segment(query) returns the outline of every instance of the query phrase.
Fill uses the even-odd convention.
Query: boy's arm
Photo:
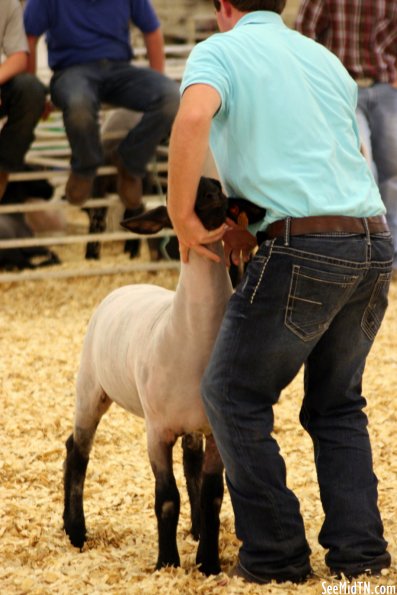
[[[20,51],[11,54],[7,56],[5,60],[0,65],[0,85],[4,84],[9,80],[16,76],[16,75],[26,71],[28,59],[26,51]]]
[[[165,65],[164,41],[162,32],[160,28],[159,28],[154,31],[150,33],[143,34],[144,41],[150,66],[153,69],[161,73],[164,73]]]
[[[27,71],[32,74],[36,74],[37,64],[37,49],[38,37],[34,36],[28,35],[27,40],[28,38],[29,53],[28,58],[28,62]]]
[[[188,261],[189,249],[193,249],[200,254],[212,260],[219,261],[218,257],[203,245],[221,239],[226,229],[225,224],[212,231],[206,230],[194,211],[197,189],[208,150],[210,129],[213,116],[219,108],[221,101],[219,94],[213,87],[203,84],[195,84],[188,87],[183,94],[179,110],[174,123],[170,143],[168,199],[167,208],[180,244],[181,257],[184,262]]]

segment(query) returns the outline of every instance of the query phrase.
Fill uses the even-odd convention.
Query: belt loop
[[[362,218],[363,225],[365,229],[366,238],[367,240],[367,245],[370,246],[371,244],[370,236],[370,232],[367,218]]]
[[[284,246],[289,246],[290,242],[290,235],[291,221],[291,217],[287,217],[285,220],[284,235]]]

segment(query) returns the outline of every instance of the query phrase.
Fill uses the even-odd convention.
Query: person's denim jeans
[[[376,83],[371,88],[359,88],[357,113],[357,117],[362,141],[369,155],[374,175],[377,180],[382,198],[387,210],[387,220],[394,239],[395,250],[393,267],[397,270],[397,89],[388,84],[382,83]]]
[[[152,69],[133,66],[127,62],[100,61],[74,66],[55,72],[50,83],[52,102],[62,110],[66,132],[70,143],[72,152],[71,165],[73,171],[83,176],[94,176],[97,167],[103,163],[104,156],[100,138],[98,112],[102,103],[143,113],[143,117],[121,142],[118,150],[124,165],[131,174],[143,176],[147,164],[152,157],[159,142],[168,136],[179,105],[179,92],[177,84],[173,81]]]
[[[349,572],[388,566],[390,561],[377,504],[377,480],[374,474],[362,386],[362,377],[366,359],[385,312],[390,281],[393,250],[390,234],[367,237],[358,235],[335,234],[292,237],[288,246],[280,239],[264,241],[249,265],[243,279],[229,303],[212,355],[202,381],[203,401],[225,466],[228,485],[234,510],[237,536],[242,542],[238,561],[246,575],[258,578],[298,579],[309,572],[309,549],[297,498],[286,485],[286,468],[273,435],[273,406],[279,399],[281,392],[305,364],[305,386],[300,421],[313,440],[317,473],[325,519],[319,537],[320,544],[327,549],[326,562],[334,570]]]
[[[34,139],[34,130],[44,110],[46,91],[45,86],[33,75],[24,73],[18,75],[1,85],[1,95],[0,118],[6,115],[7,119],[0,133],[0,171],[13,172],[22,168],[25,155]]]

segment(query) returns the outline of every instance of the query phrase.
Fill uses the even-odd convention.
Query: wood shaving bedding
[[[226,573],[234,564],[238,548],[229,496],[225,494],[221,515],[220,552],[223,575],[206,578],[195,568],[196,545],[189,533],[190,523],[187,493],[184,485],[180,448],[175,449],[175,471],[181,495],[181,515],[178,530],[178,539],[182,568],[153,572],[157,554],[157,534],[154,510],[154,482],[146,451],[146,440],[143,422],[115,406],[105,415],[98,429],[87,473],[85,503],[88,540],[81,553],[71,545],[62,528],[62,466],[65,455],[64,443],[72,429],[74,406],[74,384],[86,325],[97,303],[114,288],[129,283],[153,283],[173,289],[177,281],[178,272],[168,271],[8,284],[1,285],[0,384],[3,411],[0,417],[0,450],[3,456],[0,465],[0,588],[2,595],[45,594],[157,594],[293,594],[318,595],[323,590],[322,581],[332,584],[324,562],[324,553],[317,542],[322,516],[310,440],[299,425],[298,416],[302,394],[302,375],[285,390],[276,409],[275,433],[287,463],[289,485],[299,497],[311,548],[314,577],[304,585],[248,585],[236,578],[228,579]],[[371,585],[397,585],[397,525],[395,503],[397,499],[397,414],[394,406],[397,374],[397,282],[393,281],[387,315],[367,364],[364,385],[376,473],[379,480],[379,501],[394,566],[381,577],[371,579]],[[105,267],[111,259],[123,259],[108,248],[103,257]]]

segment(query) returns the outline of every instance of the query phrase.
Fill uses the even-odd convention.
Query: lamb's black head
[[[222,191],[221,185],[217,180],[205,177],[201,177],[198,188],[195,206],[195,211],[205,227],[210,230],[219,227],[226,220],[228,203],[227,198]],[[125,220],[121,222],[121,226],[135,233],[145,235],[154,234],[165,228],[172,228],[172,224],[165,206],[161,206],[142,214]]]
[[[210,230],[218,228],[226,220],[228,204],[228,199],[222,191],[221,183],[215,179],[205,177],[201,177],[198,188],[195,206],[195,212],[203,224],[206,229]]]

